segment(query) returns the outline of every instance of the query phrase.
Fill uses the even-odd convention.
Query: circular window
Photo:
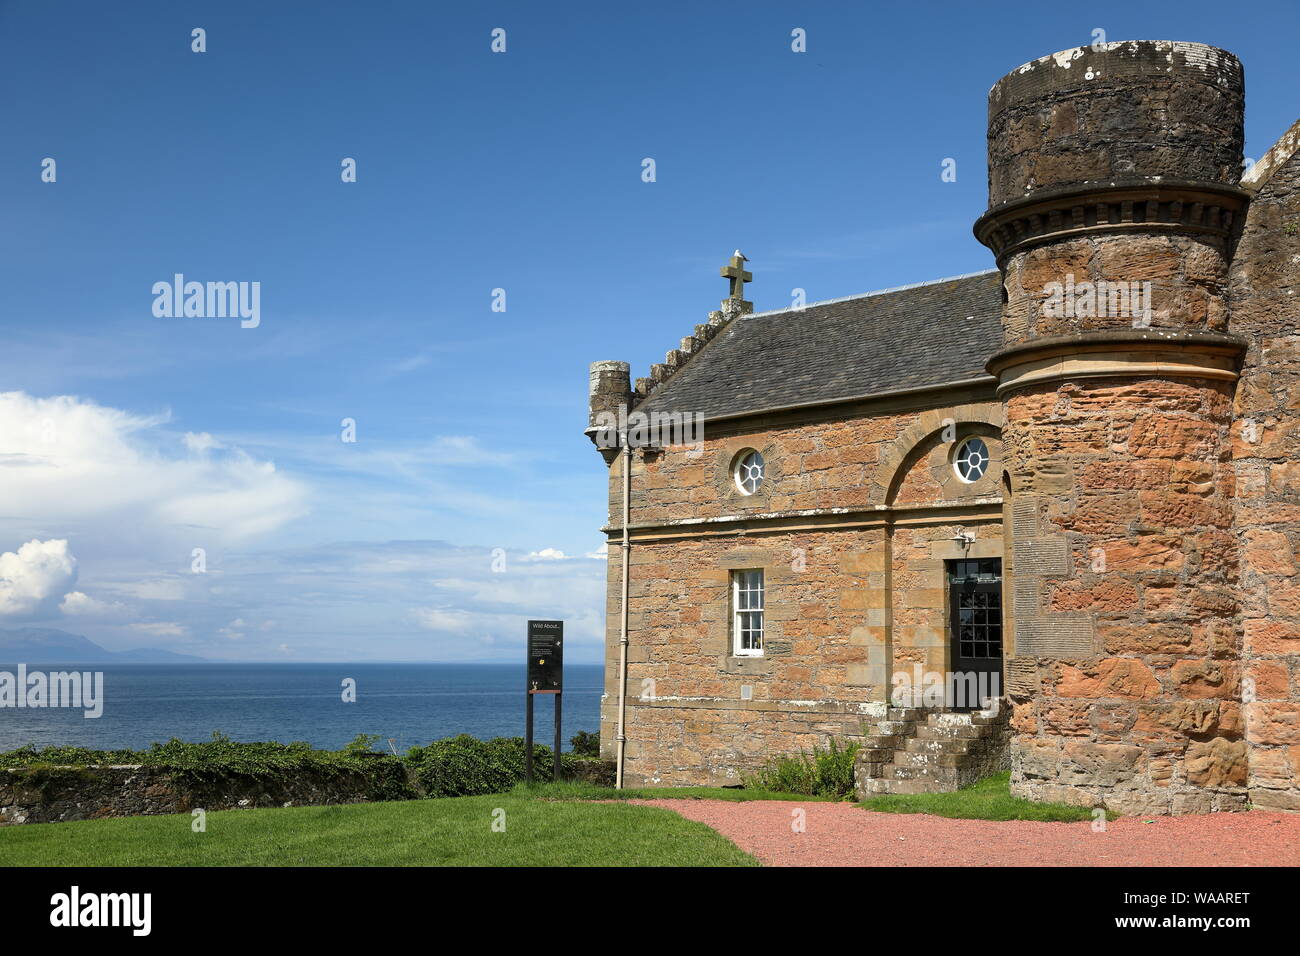
[[[986,444],[981,438],[968,438],[960,445],[954,458],[954,468],[958,477],[964,482],[972,483],[980,479],[985,473],[990,461],[990,454]]]
[[[742,454],[735,467],[734,476],[737,487],[742,494],[749,495],[755,493],[761,484],[764,476],[764,459],[758,451],[749,451]]]

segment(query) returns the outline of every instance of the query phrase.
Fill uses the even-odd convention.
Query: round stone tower
[[[632,401],[630,382],[630,364],[626,362],[605,360],[591,363],[589,367],[589,425],[585,432],[597,446],[607,463],[611,463],[619,450],[619,438],[621,423],[625,420]]]
[[[1004,348],[988,362],[1004,403],[1013,651],[1006,666],[1013,711],[1013,790],[1022,795],[1139,813],[1200,812],[1243,805],[1247,770],[1241,711],[1229,431],[1234,385],[1243,344],[1228,333],[1225,299],[1231,240],[1247,199],[1240,187],[1244,77],[1236,57],[1197,43],[1134,41],[1063,51],[1023,65],[989,91],[989,210],[975,225],[976,236],[995,253],[1004,282]]]

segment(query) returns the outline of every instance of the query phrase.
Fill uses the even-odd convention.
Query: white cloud
[[[524,617],[516,613],[487,613],[482,611],[445,607],[414,608],[409,615],[421,628],[449,641],[439,647],[439,653],[445,653],[453,646],[458,654],[472,656],[483,652],[479,648],[495,645],[497,634],[511,635],[518,633],[523,624]]]
[[[575,560],[561,550],[548,547],[526,554],[522,560],[527,561],[552,561]],[[609,544],[606,542],[596,549],[592,551],[584,553],[583,557],[587,559],[606,560],[609,556]]]
[[[65,615],[75,617],[87,617],[105,619],[117,619],[131,616],[131,609],[121,602],[113,601],[104,601],[90,596],[80,591],[71,591],[66,594],[59,606],[59,610]]]
[[[177,577],[172,578],[146,578],[138,580],[128,580],[115,583],[114,588],[121,592],[143,600],[156,601],[183,601],[186,597],[186,581]]]
[[[88,562],[78,544],[79,581],[64,590],[86,596],[65,598],[65,610],[91,602],[123,604],[131,613],[119,619],[80,614],[59,625],[115,650],[155,645],[224,660],[343,660],[515,660],[530,618],[563,619],[570,661],[599,660],[604,641],[605,563],[579,557],[569,560],[523,560],[527,550],[510,552],[503,572],[493,571],[492,548],[455,546],[436,541],[334,542],[291,549],[230,550],[205,574],[160,574],[155,563],[142,560],[115,566],[101,581],[89,581]]]
[[[223,448],[224,445],[207,432],[197,433],[187,432],[183,439],[187,449],[196,454],[200,454],[206,451]]]
[[[304,485],[277,472],[273,463],[257,460],[205,433],[187,433],[180,449],[174,435],[163,430],[167,415],[141,416],[71,396],[38,398],[19,391],[0,394],[0,478],[5,489],[5,515],[0,521],[0,536],[14,537],[53,532],[60,535],[77,534],[79,554],[92,550],[112,551],[119,559],[125,546],[147,551],[180,549],[184,544],[214,546],[244,542],[277,528],[306,512]]]
[[[418,589],[434,594],[434,601],[407,612],[409,621],[443,639],[439,644],[424,651],[426,656],[471,658],[484,656],[488,645],[495,643],[502,649],[485,656],[508,659],[512,648],[522,642],[527,618],[553,618],[566,620],[566,641],[579,658],[596,655],[604,640],[605,566],[588,560],[562,560],[557,549],[541,549],[532,555],[549,554],[545,559],[518,557],[507,563],[508,572],[493,573],[487,560],[467,560],[470,550],[411,545],[426,556],[428,573],[412,578],[404,591],[409,594]]]
[[[447,435],[436,437],[423,449],[417,451],[425,456],[429,463],[437,465],[480,466],[502,466],[514,461],[514,456],[508,453],[483,447],[476,437],[470,436]]]
[[[60,601],[76,582],[77,564],[68,547],[68,542],[62,538],[44,541],[32,540],[20,546],[17,551],[0,554],[0,616],[12,618],[36,618],[54,615]]]
[[[560,550],[548,547],[544,548],[539,551],[531,552],[525,556],[524,560],[529,561],[552,560],[563,560],[567,557],[564,552]]]
[[[174,622],[148,622],[134,625],[135,629],[156,637],[184,637],[188,632],[188,626]]]
[[[411,618],[422,628],[430,631],[461,634],[469,631],[474,624],[476,616],[466,610],[450,608],[416,608],[411,611]]]

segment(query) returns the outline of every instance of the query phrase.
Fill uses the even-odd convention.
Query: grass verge
[[[857,806],[874,811],[896,813],[921,813],[951,818],[1001,821],[1022,820],[1057,822],[1076,822],[1093,820],[1092,808],[1053,803],[1038,803],[1011,796],[1009,789],[1010,772],[1004,772],[986,778],[958,791],[943,793],[906,795],[898,794],[880,794],[860,802]],[[1108,813],[1108,819],[1117,819],[1117,814]]]
[[[314,807],[221,811],[206,814],[206,832],[193,833],[189,814],[0,827],[0,866],[758,866],[758,862],[712,829],[663,809],[631,805],[538,798],[544,795],[517,791],[498,795]],[[502,831],[492,829],[497,820],[505,823]]]

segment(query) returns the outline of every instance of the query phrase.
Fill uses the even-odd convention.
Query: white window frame
[[[739,492],[745,496],[756,494],[761,487],[766,477],[766,461],[760,452],[755,449],[746,449],[738,457],[733,468],[733,480]],[[746,488],[744,482],[745,478],[741,475],[745,464],[751,457],[757,457],[757,468],[758,472],[753,489]]]
[[[974,484],[986,476],[992,464],[992,451],[986,439],[978,435],[974,435],[961,439],[953,453],[953,471],[960,482],[967,484]],[[969,445],[976,441],[980,442],[984,450],[983,471],[975,478],[969,478],[961,473],[961,463],[963,454]]]
[[[762,569],[735,569],[731,573],[733,656],[764,656],[765,575]]]

